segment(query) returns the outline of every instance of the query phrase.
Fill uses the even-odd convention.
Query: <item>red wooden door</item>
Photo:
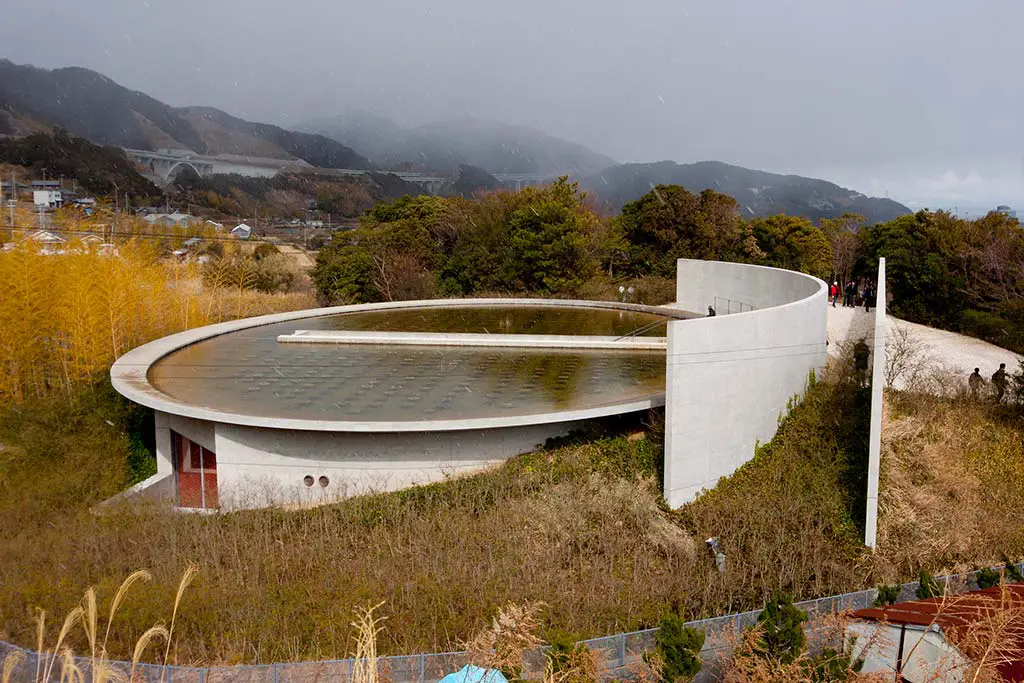
[[[175,466],[177,481],[177,490],[178,506],[188,508],[218,508],[218,495],[216,461],[215,453],[191,441],[182,435],[172,432],[172,437],[175,455]]]

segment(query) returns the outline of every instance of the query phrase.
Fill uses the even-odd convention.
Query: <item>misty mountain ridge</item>
[[[782,213],[805,216],[813,221],[850,212],[862,215],[870,222],[883,221],[911,212],[906,206],[887,199],[872,198],[823,180],[764,172],[712,161],[684,164],[670,162],[618,164],[608,157],[533,129],[467,117],[404,128],[384,117],[360,110],[303,125],[308,132],[296,132],[268,124],[247,121],[211,107],[172,107],[145,94],[123,87],[100,73],[79,67],[45,70],[0,59],[0,135],[19,137],[60,128],[97,144],[155,150],[163,148],[189,149],[201,154],[298,159],[323,168],[416,170],[447,174],[464,181],[463,193],[492,186],[493,174],[569,175],[615,212],[660,184],[678,184],[695,193],[708,188],[733,196],[746,216],[761,216]]]
[[[403,128],[386,117],[360,110],[355,110],[334,117],[312,120],[299,126],[299,130],[326,136],[348,145],[381,168],[447,173],[453,173],[462,165],[475,166],[491,174],[580,175],[594,173],[616,163],[613,159],[580,145],[557,138],[532,128],[485,120],[470,116],[424,124],[411,128]]]
[[[679,185],[694,193],[709,189],[732,196],[737,200],[742,213],[748,217],[767,216],[782,213],[795,216],[803,216],[815,222],[823,218],[834,218],[846,213],[860,214],[870,223],[887,221],[913,212],[907,207],[888,198],[873,198],[824,180],[759,171],[715,161],[705,161],[687,164],[663,161],[654,163],[630,163],[607,168],[598,173],[579,178],[581,186],[590,192],[609,209],[619,211],[625,203],[636,200],[660,184]]]
[[[341,143],[325,137],[286,130],[277,126],[246,121],[210,107],[172,107],[143,93],[125,88],[100,73],[79,66],[50,70],[16,64],[0,58],[0,135],[23,135],[59,127],[97,144],[152,150],[164,148],[187,149],[200,154],[215,155],[223,154],[284,159],[300,159],[318,167],[368,169],[372,167],[369,161]]]

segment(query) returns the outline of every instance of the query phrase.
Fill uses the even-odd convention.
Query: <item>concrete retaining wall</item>
[[[311,505],[369,492],[393,491],[481,470],[519,454],[534,450],[549,438],[566,435],[582,423],[568,422],[470,431],[385,433],[337,433],[273,429],[216,423],[216,448],[221,506],[226,509],[284,504]],[[313,486],[305,486],[305,476],[313,477]],[[321,486],[320,477],[326,477],[326,486]]]
[[[225,510],[283,505],[314,505],[364,493],[396,490],[478,471],[539,447],[549,438],[564,436],[583,425],[585,421],[566,422],[477,430],[437,432],[359,433],[284,430],[211,422],[156,411],[158,474],[140,485],[137,494],[176,501],[171,444],[172,430],[216,453],[219,505]],[[306,476],[313,477],[313,486],[305,485]],[[326,485],[321,485],[321,477],[326,477]]]
[[[742,301],[757,308],[749,312],[669,323],[666,379],[665,496],[671,506],[680,507],[752,458],[757,444],[770,441],[792,398],[804,392],[811,370],[819,371],[825,366],[827,285],[817,278],[785,270],[741,264],[682,259],[677,266],[677,307],[693,311],[705,309],[716,296]]]

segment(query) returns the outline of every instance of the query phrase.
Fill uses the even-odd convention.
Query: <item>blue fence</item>
[[[114,662],[110,664],[130,683],[292,683],[351,682],[354,659],[231,666],[193,667],[140,664],[133,673],[129,662]],[[393,683],[433,683],[469,663],[465,651],[401,656],[379,657],[378,668],[381,680]],[[606,676],[621,671],[641,662],[643,654],[653,649],[657,628],[590,639],[580,642],[597,654]],[[756,623],[760,609],[689,622],[689,626],[703,631],[706,637],[702,656],[711,673],[714,664],[733,643],[737,634]],[[871,589],[796,603],[809,615],[809,630],[813,633],[824,616],[871,607],[878,592]],[[11,683],[30,683],[37,680],[37,667],[43,672],[52,661],[52,671],[48,683],[60,683],[61,663],[53,660],[53,655],[40,654],[0,640],[0,661],[19,651],[25,658],[13,672]],[[941,587],[944,582],[950,592],[958,592],[977,588],[975,572],[938,578]],[[543,670],[543,650],[538,650],[526,656],[526,671],[538,677]],[[898,601],[913,600],[919,584],[915,581],[902,585]],[[77,666],[88,676],[90,664],[89,658],[75,657]],[[1016,566],[1024,572],[1024,562]]]

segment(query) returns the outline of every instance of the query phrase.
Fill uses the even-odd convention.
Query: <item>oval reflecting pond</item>
[[[273,418],[374,422],[467,419],[529,415],[614,405],[653,397],[664,391],[664,351],[593,351],[278,343],[277,336],[300,330],[364,330],[522,334],[563,334],[621,336],[641,329],[645,335],[664,336],[667,317],[638,312],[590,307],[556,307],[534,306],[469,306],[403,309],[339,314],[254,327],[207,339],[169,354],[152,365],[148,378],[155,388],[180,401],[220,411]]]

